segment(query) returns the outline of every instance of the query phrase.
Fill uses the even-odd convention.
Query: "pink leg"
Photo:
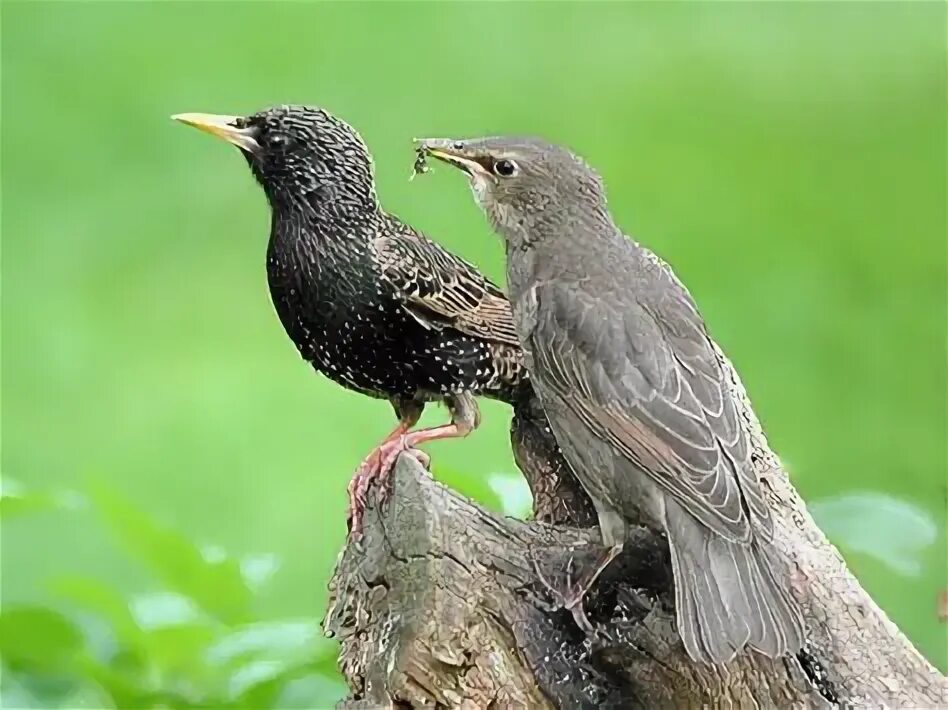
[[[440,439],[465,437],[470,430],[464,430],[456,424],[452,423],[446,425],[420,430],[403,435],[390,442],[382,460],[382,470],[391,469],[400,453],[407,450],[415,449],[419,444]]]
[[[380,505],[384,503],[391,493],[389,477],[399,455],[403,452],[410,452],[426,469],[430,463],[430,457],[425,453],[415,448],[419,444],[433,440],[463,437],[470,433],[471,427],[453,423],[409,433],[399,432],[388,438],[366,458],[349,485],[350,505],[350,533],[357,538],[361,535],[362,519],[365,507],[367,491],[372,482],[377,480],[379,484],[377,500]]]
[[[381,468],[383,453],[387,445],[400,439],[414,424],[417,418],[400,420],[398,425],[363,460],[347,487],[349,499],[348,517],[351,532],[357,535],[361,532],[361,520],[365,505],[367,491],[372,481],[378,474]]]
[[[469,393],[460,393],[445,399],[453,417],[450,424],[411,432],[410,428],[416,423],[421,413],[421,407],[404,410],[399,426],[365,459],[349,485],[350,504],[349,508],[350,534],[356,539],[360,538],[367,493],[373,481],[379,480],[378,502],[381,506],[391,493],[389,477],[399,455],[403,452],[411,453],[427,470],[430,463],[428,455],[414,447],[425,442],[440,439],[464,437],[476,428],[479,422],[479,413],[475,397]]]

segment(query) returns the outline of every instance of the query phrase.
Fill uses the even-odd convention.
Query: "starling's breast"
[[[448,328],[436,330],[424,326],[408,313],[381,277],[378,270],[361,244],[331,245],[294,243],[288,244],[272,238],[268,254],[268,279],[273,302],[282,324],[303,358],[324,374],[344,386],[376,397],[417,396],[434,399],[454,392],[471,391],[491,395],[504,388],[499,380],[496,347]]]

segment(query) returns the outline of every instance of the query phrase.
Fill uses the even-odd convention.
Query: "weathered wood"
[[[835,706],[918,708],[948,707],[948,684],[872,601],[810,517],[766,441],[734,369],[722,354],[754,446],[754,461],[774,511],[777,548],[795,571],[791,586],[807,617],[808,644],[798,656],[773,660],[748,652],[722,668],[691,663],[675,633],[667,549],[661,536],[645,529],[634,530],[622,556],[608,569],[587,601],[587,613],[604,634],[593,641],[583,637],[567,612],[553,609],[535,568],[544,566],[545,551],[573,548],[578,559],[597,551],[598,539],[589,504],[570,472],[544,449],[541,424],[529,422],[516,431],[527,441],[514,439],[515,453],[535,495],[537,520],[527,523],[490,514],[439,485],[410,457],[402,457],[396,468],[393,497],[381,511],[369,508],[363,542],[343,549],[332,582],[325,632],[341,640],[340,666],[353,693],[343,706],[594,708],[783,707],[819,708]]]

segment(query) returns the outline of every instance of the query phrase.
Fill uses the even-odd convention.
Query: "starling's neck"
[[[606,234],[617,232],[618,229],[606,207],[600,204],[550,200],[546,202],[531,205],[528,209],[513,210],[497,209],[489,210],[488,215],[495,230],[504,236],[508,253],[542,249],[556,250],[573,247],[577,242],[577,235],[588,234]]]
[[[598,206],[573,205],[552,205],[522,218],[518,215],[516,219],[495,227],[504,234],[506,248],[508,289],[513,302],[529,291],[536,282],[565,276],[579,278],[583,269],[582,264],[590,253],[611,249],[611,244],[624,242],[625,238],[606,209]]]
[[[345,190],[329,184],[301,194],[287,194],[275,196],[270,199],[275,219],[290,221],[302,227],[304,232],[312,233],[319,238],[333,240],[339,239],[346,240],[358,239],[371,232],[367,227],[384,219],[384,215],[373,190],[359,191]]]

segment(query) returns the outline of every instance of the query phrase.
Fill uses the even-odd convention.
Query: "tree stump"
[[[948,708],[948,681],[926,661],[862,589],[839,555],[815,524],[766,441],[730,361],[718,353],[730,376],[754,450],[753,460],[774,512],[776,550],[794,571],[790,586],[805,615],[808,643],[800,653],[777,660],[746,651],[724,667],[697,664],[688,658],[675,630],[671,572],[663,536],[645,528],[633,529],[622,554],[604,573],[585,603],[588,616],[601,632],[594,638],[585,638],[566,611],[555,609],[537,573],[546,549],[573,550],[577,557],[596,553],[600,541],[591,505],[551,442],[540,409],[519,411],[513,425],[515,456],[534,493],[535,520],[524,522],[489,513],[438,484],[411,457],[403,456],[396,466],[393,497],[382,509],[367,510],[362,543],[348,545],[341,554],[332,580],[325,632],[341,641],[340,666],[352,692],[340,707],[551,708],[834,707]]]

